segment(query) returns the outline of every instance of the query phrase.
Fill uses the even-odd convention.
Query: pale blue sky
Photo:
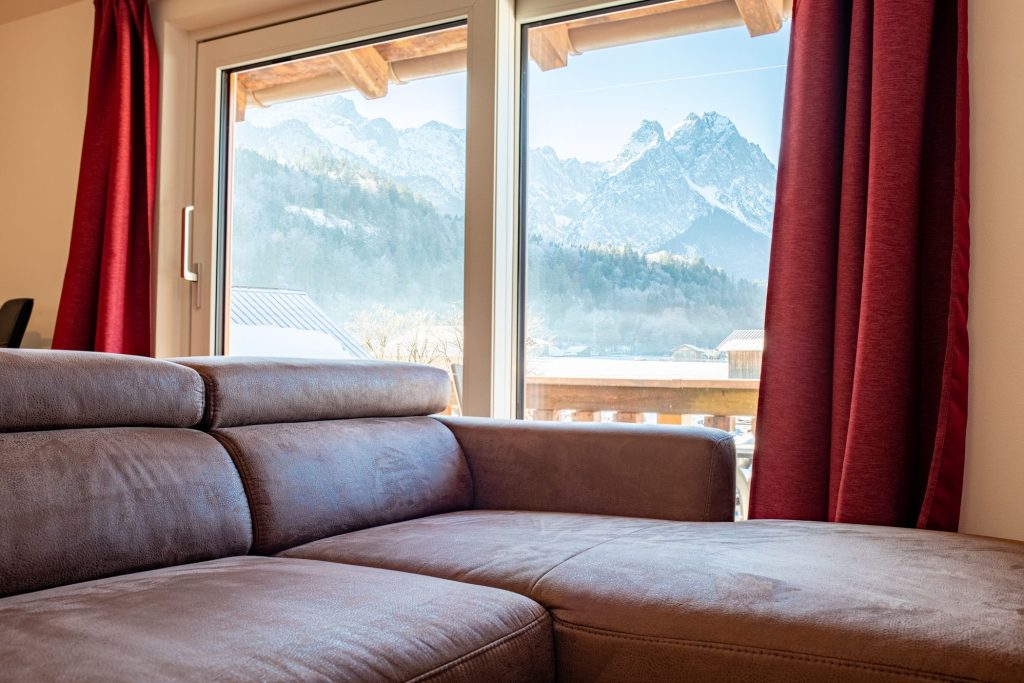
[[[780,136],[789,28],[788,22],[780,33],[751,39],[743,27],[605,49],[571,57],[568,67],[542,72],[531,63],[529,78],[529,147],[552,146],[561,157],[602,162],[613,158],[630,135],[644,119],[658,120],[668,131],[691,112],[717,111],[730,117],[744,136],[761,146],[769,158],[776,162]],[[356,94],[347,94],[364,116],[385,118],[398,128],[415,127],[434,119],[460,128],[465,126],[465,74],[454,74],[394,87],[386,98],[369,102]]]
[[[401,85],[391,84],[387,95],[380,99],[368,100],[356,92],[352,91],[339,95],[352,101],[361,115],[368,118],[384,118],[397,128],[414,128],[431,121],[438,121],[463,130],[466,126],[466,73],[454,74],[417,80]]]

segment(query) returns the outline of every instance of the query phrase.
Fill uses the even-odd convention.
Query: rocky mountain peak
[[[651,120],[644,120],[638,128],[632,134],[616,158],[611,165],[611,172],[616,173],[625,169],[651,149],[662,145],[666,141],[664,129],[659,122]]]
[[[678,138],[710,138],[719,140],[733,136],[742,137],[729,117],[714,111],[701,114],[691,113],[672,129],[668,137],[674,141]]]

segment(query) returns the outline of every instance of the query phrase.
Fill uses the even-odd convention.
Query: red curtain
[[[766,319],[766,332],[750,517],[820,520],[957,530],[959,518],[966,428],[968,349],[966,322],[969,260],[967,0],[797,0],[794,9]]]
[[[159,66],[149,10],[145,0],[95,0],[95,18],[88,106],[71,243],[53,341],[54,348],[150,355],[152,351],[151,318],[151,251],[155,189]]]

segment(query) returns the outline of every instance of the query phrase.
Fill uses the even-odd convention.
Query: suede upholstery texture
[[[250,512],[239,475],[225,450],[209,434],[183,429],[130,427],[122,428],[62,430],[0,434],[0,596],[128,572],[200,561],[248,552],[251,541]]]
[[[551,623],[547,612],[532,601],[512,593],[402,573],[308,561],[237,557],[55,588],[0,601],[0,622],[5,637],[0,638],[0,681],[54,680],[137,681],[436,681],[473,683],[480,681],[551,681],[554,671]]]
[[[734,516],[735,446],[729,434],[715,430],[648,425],[574,424],[469,418],[440,418],[452,430],[466,456],[474,480],[474,507],[484,509],[570,512],[693,521],[732,521]]]
[[[209,429],[249,425],[371,417],[401,417],[430,415],[445,410],[452,394],[449,375],[441,369],[408,363],[362,360],[320,360],[230,357],[195,357],[175,359],[176,363],[192,368],[201,375],[207,389],[203,427]]]
[[[530,596],[539,581],[557,567],[590,549],[663,523],[656,520],[568,513],[468,510],[417,519],[335,536],[283,551],[279,556],[312,559],[394,569],[500,588]]]
[[[549,513],[470,511],[405,522],[334,537],[289,550],[281,555],[406,571],[511,590],[530,597],[551,610],[555,621],[560,680],[813,680],[1024,680],[1024,544],[955,534],[852,525],[775,521],[762,521],[720,525]]]
[[[0,355],[4,381],[15,383],[0,448],[0,680],[169,680],[550,681],[555,673],[550,615],[534,602],[509,592],[401,573],[302,560],[251,557],[253,512],[246,496],[261,463],[271,465],[262,484],[282,530],[327,522],[323,534],[468,505],[472,495],[468,469],[451,431],[430,418],[378,419],[275,425],[276,439],[263,426],[230,430],[257,455],[244,476],[215,436],[191,429],[204,413],[203,382],[196,371],[159,361],[85,353],[43,355],[19,351]],[[423,374],[403,369],[391,380],[390,391]],[[307,516],[287,514],[287,504],[306,499]],[[419,412],[425,404],[414,399],[396,413]],[[67,393],[61,396],[60,373],[71,366]],[[117,426],[120,421],[168,426]],[[29,387],[37,373],[45,390]],[[85,428],[54,429],[73,426],[78,414]],[[353,381],[346,390],[358,392],[363,385]]]
[[[193,427],[202,417],[204,405],[204,388],[200,376],[195,371],[170,362],[139,357],[65,351],[0,349],[0,432],[70,428],[138,426],[163,427]]]
[[[254,553],[269,554],[313,540],[360,529],[469,507],[472,500],[472,481],[458,444],[449,430],[429,417],[336,420],[251,426],[222,429],[213,433],[232,455],[244,479],[254,525]]]

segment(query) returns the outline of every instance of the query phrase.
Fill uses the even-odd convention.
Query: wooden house
[[[718,345],[717,350],[728,355],[728,379],[759,379],[760,375],[764,341],[764,330],[735,330]]]

